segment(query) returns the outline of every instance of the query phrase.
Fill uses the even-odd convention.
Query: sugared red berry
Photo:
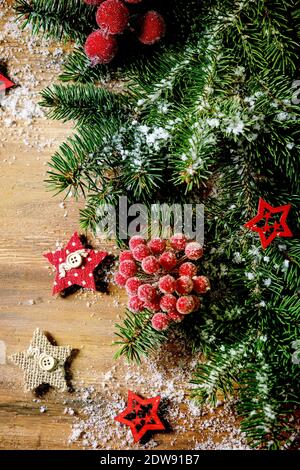
[[[161,312],[157,313],[153,316],[151,321],[152,325],[153,328],[158,331],[163,331],[167,329],[169,325],[170,321],[170,320],[167,315]]]
[[[157,293],[156,288],[149,284],[144,284],[138,287],[138,296],[140,300],[150,302],[156,301],[155,300],[157,296]]]
[[[149,241],[148,246],[153,254],[158,255],[156,254],[160,254],[165,250],[166,244],[165,240],[162,239],[157,237],[158,238],[154,238]]]
[[[200,298],[198,296],[194,295],[191,297],[193,297],[195,306],[194,307],[194,311],[196,311],[200,308],[201,302]]]
[[[176,281],[173,276],[169,275],[165,275],[159,279],[159,287],[160,291],[166,294],[172,294],[175,290],[176,285]]]
[[[132,311],[136,313],[141,312],[144,308],[144,302],[140,300],[138,296],[136,294],[129,299],[128,306],[128,308]]]
[[[174,252],[172,251],[166,251],[160,255],[159,260],[160,263],[163,268],[168,271],[172,269],[176,266],[177,262],[177,259]]]
[[[187,243],[187,239],[186,239],[185,235],[179,233],[172,236],[170,240],[171,247],[179,251],[184,251],[185,247]]]
[[[209,289],[210,291],[210,284],[208,278],[205,276],[195,276],[194,278],[193,276],[194,291],[200,294],[205,294]]]
[[[160,266],[157,259],[154,256],[150,255],[152,256],[148,256],[142,260],[142,268],[145,273],[150,274],[155,274],[159,271],[160,267]]]
[[[139,41],[146,45],[151,45],[160,40],[164,36],[165,32],[165,22],[163,18],[160,14],[155,11],[148,11],[141,20],[140,24]]]
[[[178,278],[176,282],[176,292],[181,295],[189,294],[193,289],[193,282],[191,278],[187,276],[182,276]]]
[[[116,39],[113,36],[107,35],[101,30],[98,30],[93,32],[87,37],[84,48],[86,54],[91,61],[92,65],[103,64],[107,64],[113,59],[117,52],[118,46]]]
[[[197,275],[197,268],[193,263],[189,262],[184,262],[179,268],[179,275],[182,276],[187,276],[192,277]]]
[[[127,278],[118,272],[116,272],[114,276],[114,280],[117,285],[121,287],[124,287],[126,283]]]
[[[137,267],[134,261],[130,260],[126,260],[121,262],[119,267],[119,271],[123,276],[127,278],[132,277],[136,274],[137,270]]]
[[[172,311],[176,309],[176,305],[177,299],[174,295],[170,294],[163,295],[160,301],[160,308],[164,311],[168,312]]]
[[[132,251],[126,250],[122,252],[121,252],[119,257],[119,261],[121,262],[127,260],[133,260],[133,256],[131,252]]]
[[[145,240],[142,236],[138,235],[136,235],[132,237],[131,238],[129,241],[129,246],[132,251],[136,247],[141,244],[145,244]]]
[[[185,254],[189,260],[197,260],[201,258],[203,254],[203,250],[201,246],[198,242],[191,242],[189,243],[188,243],[185,249]]]
[[[195,306],[195,304],[194,300],[192,296],[183,296],[185,297],[181,297],[177,300],[176,307],[177,311],[182,314],[185,315],[190,313],[194,310]]]
[[[167,315],[169,319],[177,323],[181,322],[184,319],[184,315],[181,314],[175,310],[174,311],[168,312]]]
[[[100,6],[97,11],[96,17],[96,21],[99,26],[107,33],[112,34],[119,34],[123,32],[127,25],[129,20],[129,12],[127,8],[121,0],[105,0]]]
[[[127,279],[125,287],[128,294],[131,295],[137,294],[138,290],[138,288],[142,285],[142,281],[138,278],[136,277],[132,277]]]
[[[150,250],[146,245],[142,244],[140,244],[132,250],[132,254],[135,260],[136,259],[138,261],[142,261],[143,259],[151,254]]]

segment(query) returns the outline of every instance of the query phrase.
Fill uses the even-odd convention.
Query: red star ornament
[[[93,271],[103,260],[107,256],[107,252],[90,249],[84,247],[81,242],[77,232],[75,232],[64,249],[58,250],[54,252],[45,253],[43,256],[56,268],[56,275],[52,294],[54,295],[73,285],[77,285],[94,290],[96,289]]]
[[[161,397],[157,396],[153,398],[144,399],[129,390],[128,393],[128,401],[127,408],[117,416],[114,419],[119,422],[124,424],[130,427],[135,442],[137,442],[144,436],[147,431],[165,430],[165,427],[159,418],[157,413]]]
[[[11,87],[15,85],[15,84],[8,79],[4,76],[1,73],[0,76],[0,91],[2,91]]]
[[[258,208],[258,214],[252,219],[244,225],[244,226],[252,231],[259,233],[260,238],[262,247],[265,249],[268,247],[277,236],[282,237],[290,237],[293,235],[286,222],[287,217],[292,204],[282,205],[284,206],[273,207],[261,198],[260,197]],[[270,219],[272,219],[274,215],[279,215],[277,214],[281,214],[279,222],[269,223]]]

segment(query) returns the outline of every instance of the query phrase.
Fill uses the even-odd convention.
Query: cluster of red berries
[[[100,29],[93,32],[88,36],[85,45],[85,52],[91,61],[93,65],[109,63],[116,55],[118,48],[118,42],[115,35],[122,34],[129,24],[130,16],[130,12],[124,1],[129,4],[137,4],[143,0],[84,0],[87,4],[99,6],[96,13],[96,21]],[[146,45],[151,45],[160,40],[163,36],[165,32],[165,23],[163,17],[157,12],[152,10],[147,12],[139,18],[137,32],[139,41]]]
[[[133,236],[129,242],[129,249],[120,253],[119,260],[119,269],[114,278],[117,285],[125,287],[129,297],[128,307],[132,311],[137,313],[147,309],[153,312],[152,323],[153,328],[160,331],[167,329],[171,321],[179,322],[183,320],[184,316],[198,310],[200,306],[200,295],[205,293],[211,288],[207,277],[197,275],[198,268],[193,261],[199,260],[203,254],[202,246],[198,242],[190,241],[182,234],[176,234],[167,241],[160,238],[154,238],[147,242],[142,236]]]

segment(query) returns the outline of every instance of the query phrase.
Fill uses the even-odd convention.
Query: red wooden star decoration
[[[0,75],[0,91],[2,91],[15,85],[15,84],[8,79],[4,76],[1,73]]]
[[[128,393],[128,401],[127,408],[117,416],[114,419],[119,422],[124,424],[130,427],[135,442],[138,442],[145,434],[148,431],[164,430],[165,427],[158,416],[158,409],[161,397],[157,396],[153,398],[144,399],[129,390]]]
[[[260,197],[258,208],[258,214],[252,219],[243,226],[255,232],[259,233],[260,238],[262,247],[265,249],[268,247],[277,236],[282,237],[291,237],[292,233],[287,224],[286,221],[289,211],[291,207],[291,204],[283,205],[284,206],[273,207],[261,198]],[[279,221],[274,221],[272,224],[272,218],[280,216]]]
[[[96,290],[95,282],[93,272],[96,267],[101,263],[108,253],[104,251],[99,251],[86,248],[83,246],[77,233],[75,232],[67,244],[65,248],[44,254],[44,255],[48,260],[56,269],[56,275],[53,290],[53,295],[58,293],[73,285],[77,285],[94,290]]]

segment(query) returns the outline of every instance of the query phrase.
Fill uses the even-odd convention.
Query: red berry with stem
[[[144,302],[140,300],[138,296],[136,294],[129,299],[128,306],[128,308],[132,311],[136,313],[143,311],[144,307]]]
[[[146,245],[142,244],[141,244],[137,246],[132,250],[132,254],[135,260],[140,261],[141,261],[145,258],[151,254],[150,250]]]
[[[167,315],[169,319],[177,323],[181,322],[184,319],[184,315],[181,314],[175,310],[174,311],[168,312]]]
[[[126,260],[121,262],[119,267],[119,271],[123,276],[127,278],[132,277],[136,274],[137,270],[137,267],[134,261],[130,260]]]
[[[152,325],[153,328],[158,331],[163,331],[167,329],[169,325],[170,321],[170,320],[167,315],[161,312],[154,314],[151,321]]]
[[[121,0],[105,0],[100,6],[97,11],[96,16],[96,21],[99,26],[107,33],[112,34],[119,34],[123,32],[127,25],[129,20],[129,12],[127,8]]]
[[[172,270],[176,265],[177,263],[177,259],[175,253],[172,251],[165,251],[165,252],[161,254],[159,258],[159,262],[164,269],[168,271]]]
[[[127,279],[125,287],[127,292],[129,295],[133,295],[137,294],[138,290],[138,288],[142,285],[142,281],[136,277],[132,277]]]
[[[153,254],[157,255],[162,253],[165,250],[166,244],[165,240],[162,239],[157,237],[152,239],[148,242],[148,246]]]
[[[198,293],[199,294],[205,294],[209,289],[210,291],[210,284],[209,279],[205,276],[195,276],[194,278],[193,276],[194,291]]]
[[[138,235],[134,235],[136,236],[131,237],[129,241],[129,246],[132,251],[136,247],[141,244],[145,244],[145,240],[142,236]]]
[[[91,33],[87,38],[84,47],[85,52],[87,56],[91,61],[92,65],[102,64],[106,64],[110,62],[115,56],[117,52],[118,46],[116,39],[113,36],[107,35],[101,30],[98,30]]]
[[[171,294],[175,291],[176,285],[176,281],[174,277],[170,275],[164,275],[166,276],[162,276],[159,280],[159,288],[162,293],[169,294],[167,293]]]
[[[164,36],[166,28],[164,19],[160,14],[155,11],[148,11],[142,18],[140,24],[139,38],[140,42],[146,45],[151,45],[157,42]]]
[[[152,256],[148,256],[142,260],[142,268],[145,273],[152,275],[156,274],[160,270],[160,266],[158,261],[155,257],[151,255]]]
[[[150,302],[156,301],[155,300],[157,296],[157,293],[156,288],[149,284],[144,284],[138,287],[138,296],[140,300]]]
[[[195,307],[195,303],[193,297],[191,296],[183,296],[178,299],[176,304],[176,308],[178,312],[184,315],[189,314],[193,311]]]
[[[203,254],[203,250],[201,246],[198,242],[191,242],[189,243],[188,243],[185,249],[185,254],[189,260],[197,260],[201,258]]]
[[[122,252],[121,252],[119,256],[119,261],[121,262],[127,260],[133,260],[133,256],[131,252],[132,251],[126,250]]]
[[[197,275],[198,268],[192,263],[190,262],[184,262],[179,268],[179,275],[182,276],[187,276],[192,277]]]
[[[185,247],[187,243],[187,239],[185,236],[185,235],[179,233],[172,236],[170,240],[171,247],[179,251],[184,251]]]
[[[170,294],[163,295],[160,301],[160,308],[164,311],[168,312],[172,311],[176,309],[176,305],[177,299],[174,295]]]
[[[187,276],[182,276],[178,278],[176,282],[176,292],[181,295],[185,295],[190,293],[193,289],[193,282],[191,278]]]
[[[114,279],[115,283],[120,287],[124,287],[126,283],[127,278],[123,276],[123,275],[118,272],[116,274],[115,272]]]

